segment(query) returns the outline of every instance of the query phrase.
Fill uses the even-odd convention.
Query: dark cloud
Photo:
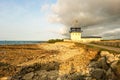
[[[111,38],[111,35],[108,35],[104,34],[106,31],[110,31],[118,29],[120,24],[120,0],[58,0],[57,3],[52,6],[53,11],[55,16],[56,16],[53,21],[54,22],[58,22],[65,25],[68,29],[72,26],[75,27],[82,27],[85,33],[82,34],[84,35],[100,35],[100,33],[104,35],[102,35],[100,36]],[[112,33],[112,39],[113,38],[117,36],[119,37],[117,38],[120,38],[117,34],[119,33],[120,35],[119,31]],[[107,34],[111,34],[111,33],[107,33]],[[52,18],[51,19],[52,21]],[[89,31],[91,32],[88,32]]]

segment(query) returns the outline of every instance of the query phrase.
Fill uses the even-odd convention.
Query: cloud
[[[40,10],[43,12],[48,10],[50,7],[50,5],[49,4],[46,4],[42,5]]]
[[[56,3],[51,6],[53,13],[52,18],[51,16],[51,21],[54,22],[58,22],[65,25],[68,29],[72,26],[75,27],[82,27],[86,32],[86,28],[87,29],[93,28],[93,31],[96,30],[99,32],[94,31],[97,33],[91,34],[93,33],[88,34],[91,35],[98,34],[98,36],[100,32],[103,33],[106,28],[108,31],[112,29],[117,29],[114,27],[120,25],[120,0],[73,0],[75,1],[71,0],[58,0],[57,3]],[[102,26],[102,27],[104,28],[100,29],[98,28]],[[86,35],[88,35],[87,32]],[[117,33],[119,32],[114,32]],[[111,26],[112,24],[112,28]],[[98,31],[99,30],[101,31]]]

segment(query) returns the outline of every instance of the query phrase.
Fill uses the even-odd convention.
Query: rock
[[[103,57],[99,59],[98,62],[100,66],[99,67],[105,70],[108,70],[109,67],[107,63],[106,64],[106,59],[107,58]]]
[[[23,79],[28,80],[32,80],[32,79],[34,75],[34,74],[35,73],[31,72],[26,74],[23,76]]]
[[[105,56],[109,55],[110,53],[107,51],[101,51],[100,56],[104,57]]]
[[[61,78],[57,78],[57,80],[61,80]]]
[[[116,76],[120,79],[120,61],[116,61],[117,62],[113,62],[111,65],[111,67]]]
[[[103,69],[93,69],[90,73],[92,78],[94,78],[98,80],[103,79],[101,80],[106,80],[104,79],[105,77],[105,70]]]
[[[36,76],[39,76],[39,79],[42,80],[56,80],[58,77],[58,71],[57,70],[49,71],[43,70],[38,71],[34,72],[38,75]]]
[[[117,79],[114,73],[111,69],[110,67],[106,73],[106,79],[109,80],[116,80]]]
[[[56,80],[58,76],[58,72],[59,71],[56,70],[48,72],[48,79],[51,80]]]
[[[116,58],[113,54],[108,52],[109,51],[103,51],[99,54],[103,57],[106,57],[107,61],[107,63],[111,63],[115,61],[116,60],[118,60],[118,58]]]
[[[1,78],[0,79],[1,80],[11,80],[11,77],[3,77]]]
[[[117,66],[118,61],[113,61],[115,62],[111,63],[110,67],[113,69]]]
[[[35,72],[39,77],[39,79],[37,80],[47,80],[47,78],[48,74],[46,70],[40,70]]]
[[[33,80],[39,80],[39,76],[35,76],[34,75]]]
[[[43,80],[47,80],[47,74],[45,74],[43,75],[38,79]]]
[[[58,78],[55,76],[49,76],[49,80],[56,80]]]
[[[44,74],[47,74],[47,71],[45,70],[39,70],[41,71],[36,71],[36,75],[37,74],[40,76]]]
[[[106,58],[104,57],[101,58],[97,61],[92,61],[89,65],[88,67],[91,68],[99,68],[107,70],[109,68],[106,62]]]
[[[91,68],[100,68],[100,66],[99,62],[95,61],[92,61],[89,65],[88,67]]]
[[[92,77],[86,77],[85,80],[92,80]]]
[[[115,61],[115,56],[112,54],[110,54],[106,56],[107,60],[107,63],[111,63]]]

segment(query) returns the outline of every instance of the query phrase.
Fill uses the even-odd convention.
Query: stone
[[[47,74],[45,74],[41,76],[40,79],[41,80],[47,80]]]
[[[111,69],[110,67],[106,73],[106,79],[109,80],[116,80],[117,79],[114,73]]]
[[[106,58],[104,57],[101,58],[97,61],[92,61],[89,65],[88,67],[91,68],[99,68],[107,70],[109,68],[106,62]]]
[[[23,79],[27,80],[31,79],[32,80],[32,79],[34,75],[34,74],[35,73],[31,72],[26,74],[23,76]]]
[[[92,80],[92,77],[86,77],[85,80]]]
[[[36,74],[40,76],[47,73],[47,71],[45,70],[39,70],[41,71],[36,71]]]
[[[87,66],[90,68],[99,68],[100,66],[100,65],[97,61],[93,61]]]
[[[33,80],[39,80],[39,76],[35,76],[34,75]]]
[[[112,62],[111,67],[113,71],[117,77],[118,78],[120,79],[120,61],[117,61],[113,63]]]
[[[103,80],[104,80],[105,76],[105,70],[103,69],[98,69],[100,68],[96,69],[93,69],[90,73],[92,78],[94,78],[98,80],[102,79]]]
[[[56,70],[48,72],[48,76],[49,80],[56,80],[58,76],[58,72],[59,71]]]
[[[61,80],[61,78],[57,78],[57,80]]]
[[[115,61],[115,56],[112,54],[110,54],[106,56],[107,60],[107,63],[111,63]]]
[[[115,68],[118,62],[119,61],[113,61],[115,62],[111,63],[110,67],[113,69]]]
[[[99,54],[103,57],[106,57],[107,63],[111,63],[115,61],[116,60],[118,60],[118,58],[116,58],[113,54],[108,52],[109,51],[103,51]]]
[[[11,80],[11,77],[3,77],[1,78],[0,79],[1,80]]]
[[[106,62],[106,57],[101,57],[98,61],[98,62],[100,66],[99,67],[105,70],[108,70],[109,67],[107,63]]]
[[[49,76],[49,80],[56,80],[58,78],[55,76]]]
[[[104,57],[110,54],[108,51],[101,51],[100,56],[103,57]]]

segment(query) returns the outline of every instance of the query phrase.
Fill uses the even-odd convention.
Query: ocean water
[[[46,41],[0,41],[0,45],[11,45],[24,44],[33,44],[42,43]]]

